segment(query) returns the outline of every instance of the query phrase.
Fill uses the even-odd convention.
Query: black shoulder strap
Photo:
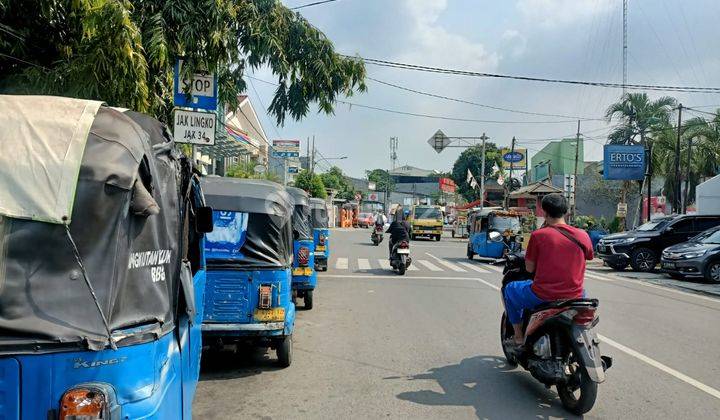
[[[547,226],[557,231],[577,245],[581,250],[583,253],[583,255],[587,255],[587,251],[585,246],[576,238],[570,233],[565,230],[565,229],[557,227],[558,226]]]

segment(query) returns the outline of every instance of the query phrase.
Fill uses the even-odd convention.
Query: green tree
[[[651,136],[661,131],[670,125],[670,118],[677,103],[675,98],[665,96],[651,101],[646,93],[626,93],[620,101],[609,106],[605,116],[608,122],[616,121],[620,124],[607,136],[610,144],[634,144],[636,135],[640,135],[640,143],[644,144],[645,136]]]
[[[225,176],[239,178],[258,179],[262,179],[279,182],[279,179],[277,175],[269,172],[259,173],[255,172],[256,161],[250,161],[248,162],[242,162],[229,166],[225,172]]]
[[[372,170],[367,170],[366,173],[368,180],[376,184],[376,191],[394,191],[394,183],[392,178],[387,170],[379,169],[374,169]]]
[[[303,170],[296,176],[294,186],[308,192],[311,197],[323,198],[324,199],[327,197],[326,188],[321,178],[318,174],[313,174],[306,170]]]
[[[268,66],[279,83],[268,109],[281,125],[286,115],[298,120],[309,112],[311,104],[317,103],[321,112],[332,113],[337,96],[365,90],[365,69],[362,61],[338,55],[328,38],[298,13],[291,11],[278,0],[30,0],[16,1],[0,0],[0,67],[0,92],[62,95],[101,100],[113,105],[148,113],[168,122],[172,106],[173,68],[176,57],[184,58],[183,74],[187,76],[204,69],[218,75],[220,101],[234,109],[238,104],[238,94],[246,90],[245,70]]]
[[[355,193],[353,185],[348,180],[340,168],[336,166],[332,166],[329,171],[320,175],[321,178],[325,186],[330,189],[337,191],[336,197],[347,200],[353,200]]]
[[[467,173],[469,169],[479,184],[482,161],[482,150],[481,146],[473,146],[463,151],[457,159],[453,166],[451,177],[458,187],[458,191],[466,200],[471,202],[480,198],[480,192],[471,188],[467,181]],[[494,164],[501,165],[501,154],[496,145],[496,144],[487,141],[485,158],[486,162],[485,167],[485,175],[486,179],[492,175]]]

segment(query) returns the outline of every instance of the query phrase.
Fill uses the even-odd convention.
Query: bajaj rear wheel
[[[290,366],[292,362],[292,335],[284,337],[278,341],[276,350],[276,354],[278,359],[278,363],[281,367],[286,368]]]
[[[306,290],[304,296],[304,308],[305,310],[309,310],[313,308],[313,290]]]
[[[590,379],[585,366],[581,358],[572,351],[569,356],[568,363],[569,377],[566,383],[556,385],[557,391],[561,401],[564,407],[573,414],[580,415],[587,413],[592,409],[596,400],[598,384]]]

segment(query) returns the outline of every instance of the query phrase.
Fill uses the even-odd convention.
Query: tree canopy
[[[355,192],[353,185],[349,182],[340,168],[336,166],[332,166],[329,171],[320,175],[321,178],[326,187],[337,191],[336,197],[341,199],[350,200],[354,199]]]
[[[480,192],[471,188],[467,181],[468,168],[479,183],[480,179],[482,160],[482,150],[481,146],[473,146],[463,151],[457,159],[453,166],[451,177],[458,187],[458,192],[468,201],[473,201],[480,198]],[[501,166],[501,154],[495,143],[486,142],[485,167],[485,178],[490,177],[493,173],[493,165]]]
[[[290,10],[277,0],[30,0],[16,1],[0,0],[0,69],[0,91],[7,93],[46,94],[103,100],[109,104],[148,113],[167,121],[172,107],[173,68],[176,58],[184,58],[183,74],[188,76],[203,69],[218,75],[220,101],[234,109],[238,104],[238,94],[246,90],[245,70],[267,66],[277,78],[278,85],[268,111],[282,124],[287,114],[297,120],[309,113],[311,103],[317,103],[320,111],[332,114],[337,95],[351,95],[356,91],[365,91],[365,68],[360,60],[346,58],[338,54],[326,36],[298,13]]]
[[[295,187],[302,189],[308,192],[311,197],[323,198],[324,199],[327,197],[326,188],[321,178],[318,174],[311,173],[307,170],[303,170],[296,176],[294,184]]]
[[[388,191],[392,192],[394,189],[394,183],[392,178],[387,170],[381,169],[374,169],[372,170],[367,170],[366,173],[368,180],[375,183],[377,191]]]

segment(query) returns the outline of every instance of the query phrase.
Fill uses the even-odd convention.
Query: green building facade
[[[570,138],[557,141],[553,141],[549,143],[534,155],[531,159],[531,165],[529,173],[530,182],[535,182],[550,178],[553,175],[564,175],[573,174],[575,169],[576,138]],[[578,161],[578,175],[584,174],[584,142],[582,137],[579,142]]]

